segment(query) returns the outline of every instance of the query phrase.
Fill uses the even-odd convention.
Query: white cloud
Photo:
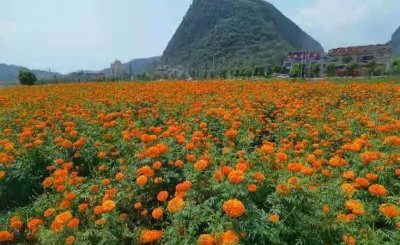
[[[323,44],[323,46],[328,49],[340,46],[345,46],[375,43],[386,43],[395,29],[400,25],[397,16],[400,11],[400,1],[396,0],[337,0],[333,1],[327,0],[315,0],[308,6],[300,7],[293,13],[292,19],[307,32]]]

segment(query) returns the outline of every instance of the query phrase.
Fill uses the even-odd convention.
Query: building
[[[329,66],[335,66],[337,76],[343,76],[346,66],[351,63],[355,64],[357,68],[354,75],[359,75],[363,74],[363,68],[374,66],[381,68],[385,72],[390,69],[390,63],[391,55],[390,46],[385,44],[379,44],[375,45],[359,46],[337,48],[329,50],[324,62],[324,67]]]
[[[320,70],[322,70],[321,67],[322,67],[324,54],[320,52],[314,51],[296,51],[292,52],[289,52],[284,61],[283,67],[284,66],[286,70],[291,71],[293,67],[293,65],[298,64],[303,64],[303,66],[302,77],[307,76],[307,71],[308,71],[311,64],[316,64],[320,66]]]
[[[114,78],[120,79],[124,77],[124,70],[123,65],[120,60],[116,60],[111,64],[111,69],[113,79]]]

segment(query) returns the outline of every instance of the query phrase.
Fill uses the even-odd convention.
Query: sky
[[[20,65],[33,69],[42,69],[66,73],[81,69],[88,70],[97,70],[108,67],[110,63],[116,59],[126,62],[134,58],[143,58],[161,55],[193,0],[0,0],[0,63]],[[305,31],[322,44],[326,51],[335,47],[367,44],[386,43],[394,32],[400,25],[400,0],[268,0],[273,4],[284,14],[291,19]]]

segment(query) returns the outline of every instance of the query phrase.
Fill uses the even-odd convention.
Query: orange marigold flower
[[[109,185],[111,183],[110,179],[106,178],[102,180],[102,184],[105,186]]]
[[[257,192],[257,185],[253,184],[249,184],[247,187],[248,191],[252,193]]]
[[[103,207],[101,206],[97,206],[95,207],[94,208],[94,214],[99,215],[103,213]]]
[[[375,184],[371,185],[368,189],[371,194],[371,195],[379,197],[381,196],[385,196],[389,193],[388,192],[384,186],[379,184]]]
[[[139,242],[142,244],[147,244],[156,242],[161,239],[162,235],[162,231],[158,230],[149,230],[147,229],[142,231],[139,238]]]
[[[134,204],[134,208],[137,209],[143,208],[142,207],[142,203],[141,202],[137,202]]]
[[[375,152],[365,152],[362,154],[361,155],[361,159],[364,164],[367,164],[374,161],[378,160],[380,157],[380,152],[379,152],[373,151]]]
[[[54,214],[56,210],[54,208],[50,208],[50,209],[45,210],[43,215],[45,216],[43,217],[48,217]]]
[[[107,154],[105,153],[107,152],[102,151],[98,153],[98,158],[103,159],[105,158]]]
[[[272,214],[268,216],[268,220],[271,222],[276,223],[274,222],[279,222],[280,218],[281,217],[277,214]]]
[[[97,225],[101,226],[105,224],[105,219],[101,218],[101,219],[96,220],[96,225]]]
[[[155,175],[153,174],[155,174],[153,169],[151,167],[147,166],[144,166],[140,168],[137,171],[137,172],[139,175],[143,175],[149,178],[153,176]]]
[[[31,220],[27,223],[27,225],[28,229],[34,234],[36,234],[39,230],[40,226],[43,224],[43,220],[39,219],[33,219]]]
[[[23,225],[23,223],[19,217],[17,216],[13,216],[10,220],[10,227],[14,229],[21,229]]]
[[[366,177],[367,180],[372,181],[372,182],[377,180],[378,179],[378,175],[377,175],[373,173],[367,173],[365,177]]]
[[[290,188],[287,186],[283,184],[279,184],[277,185],[276,186],[276,191],[281,195],[286,195],[290,193]]]
[[[107,200],[103,202],[102,207],[102,211],[106,213],[113,211],[115,209],[116,203],[114,201],[110,200]]]
[[[162,165],[163,164],[159,161],[157,161],[153,163],[153,168],[157,170],[161,169]]]
[[[159,207],[159,208],[154,209],[152,212],[152,217],[157,220],[162,218],[163,214],[163,209]]]
[[[357,187],[364,188],[368,187],[370,184],[370,183],[366,178],[358,177],[357,179],[356,177],[355,183]]]
[[[153,146],[154,147],[151,147],[147,149],[145,154],[146,154],[147,157],[152,158],[157,158],[160,154],[160,152],[158,148]]]
[[[236,130],[229,129],[231,130],[227,130],[225,133],[225,136],[228,138],[236,138],[238,134]]]
[[[261,182],[265,180],[265,177],[263,173],[259,172],[255,172],[253,175],[253,176],[257,181]]]
[[[87,203],[83,203],[78,206],[79,211],[83,212],[84,211],[88,209],[89,205]]]
[[[157,195],[157,200],[162,202],[166,201],[169,195],[170,194],[166,191],[160,191]]]
[[[0,180],[4,179],[6,175],[5,171],[0,170]]]
[[[277,160],[280,162],[287,161],[288,159],[288,157],[286,153],[282,152],[278,152],[277,154],[276,152],[276,156],[275,154]]]
[[[218,244],[223,245],[235,245],[239,244],[240,238],[238,234],[234,231],[233,230],[229,230],[225,232],[224,232],[221,238],[220,239]]]
[[[241,216],[245,213],[246,210],[244,205],[240,200],[236,199],[230,199],[223,204],[223,209],[226,214],[231,217],[236,218],[240,217]]]
[[[274,153],[274,148],[273,144],[269,142],[266,142],[262,145],[261,150],[264,154],[270,154]]]
[[[141,175],[136,179],[136,184],[140,186],[143,186],[147,184],[148,180],[148,178],[146,176],[142,175]]]
[[[324,214],[328,214],[330,211],[330,206],[328,204],[324,204],[322,207],[322,211]]]
[[[343,237],[343,241],[348,245],[355,245],[356,243],[356,239],[349,235],[344,235]]]
[[[351,199],[351,200],[346,201],[345,205],[346,209],[351,210],[353,214],[358,215],[363,215],[365,212],[362,204],[359,200],[355,200]]]
[[[197,241],[197,245],[215,245],[216,243],[214,236],[210,234],[204,234],[200,235]]]
[[[75,218],[71,219],[68,223],[68,227],[72,229],[76,228],[79,226],[80,220],[78,218]]]
[[[72,236],[68,236],[66,239],[66,245],[72,245],[75,241],[75,237],[71,235]]]
[[[197,170],[201,171],[205,170],[208,166],[208,161],[206,160],[202,160],[204,159],[197,161],[194,165],[194,166]]]
[[[122,173],[120,172],[116,174],[115,179],[118,181],[122,181],[125,177],[126,176]]]
[[[230,172],[228,176],[228,179],[231,183],[238,184],[242,182],[244,178],[244,173],[240,170],[234,170]]]
[[[356,175],[355,174],[353,171],[349,170],[350,171],[345,171],[342,175],[343,178],[348,179],[354,179]]]
[[[347,165],[347,161],[339,156],[335,156],[329,160],[329,165],[332,167],[342,167]]]
[[[222,171],[218,170],[214,172],[213,177],[216,181],[222,181],[224,177],[224,175]]]
[[[175,197],[169,201],[167,207],[168,211],[171,213],[175,213],[180,211],[184,208],[185,204],[184,200],[182,198],[178,197]]]
[[[345,194],[349,197],[353,195],[356,189],[355,188],[353,185],[346,183],[345,183],[341,185],[341,189],[345,192]]]
[[[13,233],[6,231],[0,231],[0,242],[9,242],[14,240],[14,236]]]
[[[58,214],[55,218],[52,224],[51,225],[51,229],[55,232],[60,232],[64,229],[64,225],[71,220],[73,216],[72,217],[71,211],[65,211],[65,212]]]
[[[400,213],[396,205],[392,204],[384,203],[386,204],[381,204],[379,209],[381,214],[389,218],[393,218],[399,216]]]
[[[303,166],[299,163],[289,163],[287,167],[287,170],[291,172],[299,172],[301,171]]]

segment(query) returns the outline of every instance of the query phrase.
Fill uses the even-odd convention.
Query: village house
[[[337,48],[329,50],[329,51],[325,59],[324,66],[333,65],[336,67],[336,73],[339,77],[343,72],[346,66],[351,63],[355,64],[357,67],[357,75],[364,75],[362,70],[372,64],[376,67],[380,67],[385,72],[390,69],[390,65],[391,53],[389,45],[381,44],[376,45],[358,46]]]
[[[303,70],[301,76],[307,76],[306,72],[312,63],[313,64],[317,64],[321,67],[323,63],[323,58],[324,54],[320,52],[314,51],[296,51],[292,52],[289,52],[284,61],[283,67],[284,66],[286,70],[291,71],[294,65],[297,64],[303,64]]]

